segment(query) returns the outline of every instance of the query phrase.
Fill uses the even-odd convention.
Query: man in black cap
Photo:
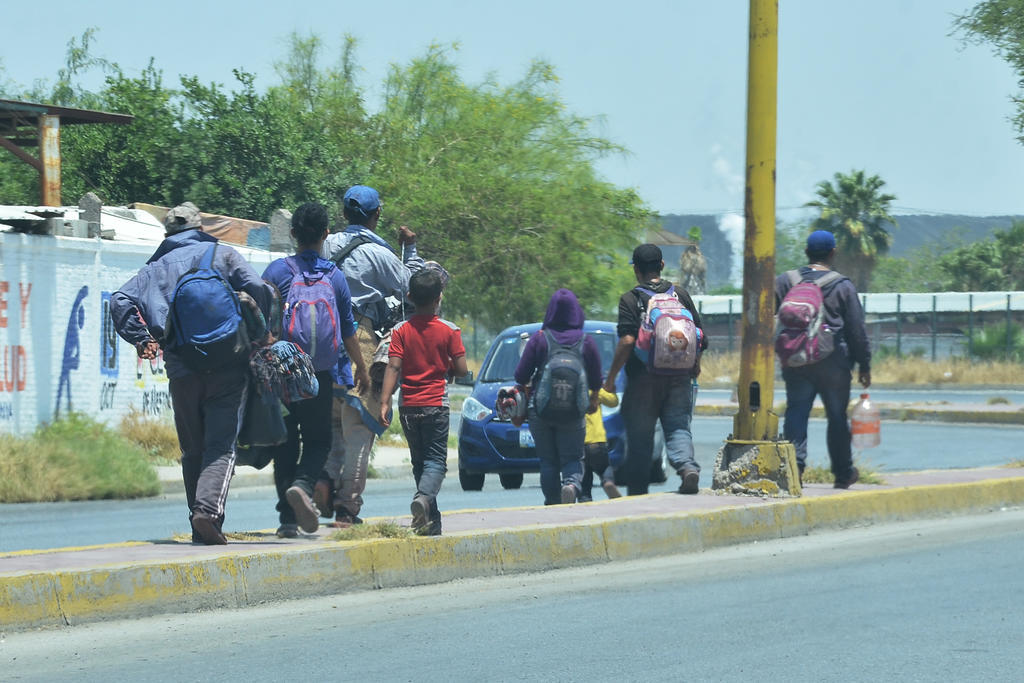
[[[633,251],[632,265],[638,285],[620,297],[617,329],[619,340],[604,386],[605,390],[615,393],[615,378],[624,365],[627,379],[621,407],[626,433],[626,459],[623,465],[628,495],[640,495],[648,493],[656,423],[660,418],[669,461],[681,478],[680,493],[691,494],[698,492],[700,467],[695,460],[690,426],[693,406],[693,382],[699,373],[699,359],[691,369],[673,374],[652,374],[645,363],[635,352],[636,341],[650,300],[654,295],[668,293],[673,295],[690,314],[697,329],[703,328],[699,314],[689,293],[660,276],[664,266],[661,249],[653,244],[642,244]],[[700,334],[700,351],[707,347],[706,337]]]
[[[247,394],[249,341],[234,293],[225,294],[219,306],[208,306],[210,299],[203,300],[209,311],[179,310],[175,302],[184,276],[207,267],[216,271],[222,282],[214,284],[250,295],[264,316],[268,320],[275,292],[238,252],[202,230],[200,211],[189,201],[170,210],[164,220],[166,237],[138,274],[111,296],[110,306],[113,323],[118,334],[135,347],[140,358],[151,359],[163,352],[176,428],[182,452],[181,463],[194,541],[210,545],[227,543],[222,531],[227,493],[236,458],[235,445]],[[199,369],[189,352],[192,347],[182,339],[184,324],[218,315],[236,327],[225,326],[225,336],[215,352],[207,352],[208,358],[224,358]]]
[[[808,237],[805,252],[809,263],[799,269],[780,274],[775,281],[775,299],[777,312],[792,288],[812,281],[821,291],[797,303],[805,310],[821,301],[820,329],[813,353],[799,347],[802,338],[795,337],[790,348],[776,344],[786,388],[786,408],[783,430],[785,438],[794,444],[800,473],[805,469],[807,453],[807,424],[815,396],[820,394],[827,418],[827,445],[836,488],[847,489],[859,479],[859,473],[852,460],[851,437],[847,413],[851,390],[851,371],[854,364],[859,364],[859,381],[865,389],[871,384],[870,366],[871,352],[866,330],[864,313],[856,289],[850,280],[832,269],[836,251],[834,235],[829,231],[817,230]]]

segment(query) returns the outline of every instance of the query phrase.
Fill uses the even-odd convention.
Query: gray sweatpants
[[[235,463],[235,444],[244,412],[248,382],[247,370],[244,366],[204,374],[194,373],[171,379],[169,385],[177,432],[182,452],[182,470],[189,512],[202,512],[222,521],[227,494]]]

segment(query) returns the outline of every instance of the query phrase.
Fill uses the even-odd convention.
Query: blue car
[[[487,473],[497,473],[504,489],[515,489],[522,485],[524,473],[539,473],[539,461],[528,424],[518,427],[499,419],[494,409],[499,388],[516,384],[513,375],[528,338],[541,327],[540,322],[506,328],[497,336],[486,355],[471,393],[463,404],[458,439],[459,480],[463,490],[482,490]],[[594,339],[601,355],[603,373],[607,374],[618,340],[615,323],[603,321],[585,321],[583,330]],[[619,409],[601,406],[608,440],[611,465],[618,466],[624,458],[624,429]],[[622,372],[617,379],[617,390],[621,398],[623,376]]]

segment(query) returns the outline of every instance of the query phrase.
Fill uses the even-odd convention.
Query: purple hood
[[[542,327],[548,329],[559,344],[573,344],[583,335],[582,329],[585,318],[584,312],[577,298],[573,292],[564,288],[556,291],[551,298],[544,319]]]

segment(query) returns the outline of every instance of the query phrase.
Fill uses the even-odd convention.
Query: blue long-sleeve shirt
[[[864,312],[855,287],[846,277],[824,286],[822,290],[824,314],[824,322],[834,331],[837,347],[848,359],[851,365],[858,364],[860,372],[870,372],[871,351],[866,328]],[[784,272],[775,279],[775,308],[777,312],[783,299],[792,286],[787,276]],[[831,271],[813,269],[805,265],[798,270],[802,278],[813,281],[825,276]]]
[[[191,269],[197,267],[211,246],[218,243],[216,238],[199,230],[188,230],[166,238],[139,272],[111,296],[110,306],[112,319],[115,329],[122,338],[134,345],[154,338],[164,347],[170,301],[179,279]],[[218,244],[213,265],[234,290],[247,292],[256,302],[265,316],[269,317],[273,293],[270,287],[238,252],[226,244]],[[173,379],[192,373],[172,350],[164,349],[165,366],[168,378]]]

